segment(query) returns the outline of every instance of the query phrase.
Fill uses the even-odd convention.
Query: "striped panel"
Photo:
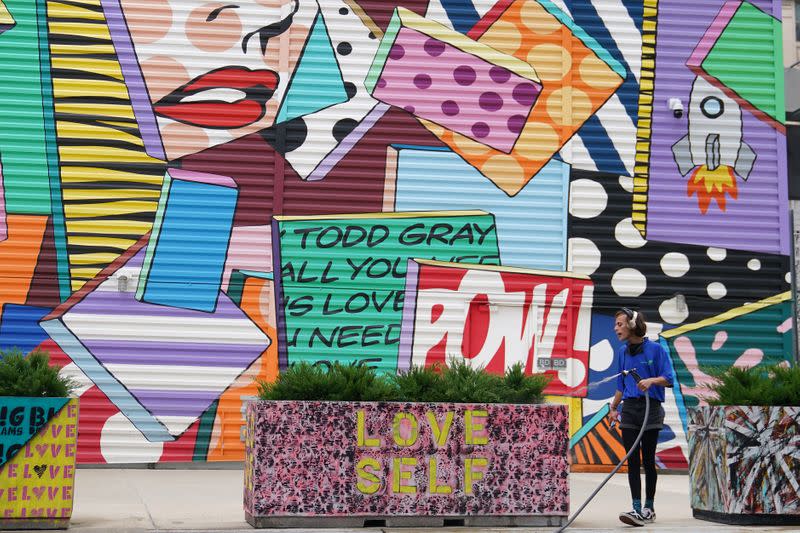
[[[634,170],[634,184],[632,214],[633,225],[645,237],[647,199],[650,153],[651,133],[651,120],[653,107],[655,68],[656,26],[658,0],[644,0],[642,39],[642,51],[638,123],[636,141],[636,154]]]
[[[575,472],[592,470],[592,468],[601,465],[609,466],[616,465],[625,456],[625,452],[619,427],[610,428],[608,420],[605,416],[598,416],[587,422],[581,430],[572,438],[571,453],[571,470]]]
[[[57,143],[60,162],[61,211],[56,213],[56,243],[61,255],[66,254],[66,265],[59,265],[63,275],[68,268],[71,290],[76,291],[151,229],[158,203],[166,163],[146,154],[143,139],[135,118],[129,95],[101,5],[100,0],[49,0],[47,4]]]

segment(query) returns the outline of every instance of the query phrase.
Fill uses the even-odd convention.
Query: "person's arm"
[[[658,349],[654,355],[655,359],[658,376],[643,379],[639,382],[638,387],[641,391],[645,391],[654,385],[665,387],[673,387],[674,374],[669,356],[659,343]]]
[[[613,398],[610,403],[610,409],[608,413],[609,423],[617,422],[619,418],[618,407],[622,399],[623,391],[617,390]]]

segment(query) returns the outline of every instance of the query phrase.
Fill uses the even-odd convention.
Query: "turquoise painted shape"
[[[277,117],[276,123],[288,121],[323,109],[348,100],[342,77],[323,17],[318,13],[302,54],[288,88]]]
[[[0,397],[0,467],[15,456],[17,452],[21,449],[67,404],[70,398],[34,397]]]

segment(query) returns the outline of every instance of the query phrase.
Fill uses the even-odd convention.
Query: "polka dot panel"
[[[443,40],[453,35],[446,34],[436,38],[408,27],[399,29],[372,95],[378,100],[405,109],[412,105],[414,114],[474,140],[503,153],[509,152],[522,131],[520,124],[511,117],[527,117],[542,90],[534,71],[523,62],[511,61],[519,66],[514,72],[509,67],[491,63],[491,57],[478,57]],[[444,106],[445,102],[452,100],[455,95],[458,106]],[[505,64],[509,63],[506,55]]]
[[[573,271],[590,275],[595,284],[594,311],[610,313],[621,305],[631,305],[643,311],[649,321],[675,325],[699,321],[739,306],[789,290],[790,286],[783,275],[789,270],[789,257],[780,255],[760,254],[756,257],[750,252],[666,242],[644,240],[630,225],[632,197],[628,181],[615,175],[573,169],[571,173],[568,262]]]
[[[445,129],[444,133],[436,132],[436,124],[431,121],[420,121],[468,162],[510,195],[516,194],[549,160],[578,129],[599,109],[624,81],[615,72],[553,15],[534,0],[521,0],[511,4],[489,27],[477,41],[531,64],[542,81],[542,88],[529,114],[510,116],[505,125],[509,131],[521,133],[508,155],[515,159],[520,170],[518,179],[509,179],[510,172],[499,167],[493,157],[499,154],[495,147],[477,149],[474,145],[482,144],[470,134],[462,134],[452,129]],[[520,98],[517,102],[527,102],[530,98],[522,90],[513,96]],[[495,125],[489,120],[486,124],[491,128]]]

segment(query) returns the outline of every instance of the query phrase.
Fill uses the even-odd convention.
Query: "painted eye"
[[[714,119],[723,114],[724,110],[724,103],[718,97],[712,96],[708,96],[701,101],[700,106],[701,111],[706,117]]]

